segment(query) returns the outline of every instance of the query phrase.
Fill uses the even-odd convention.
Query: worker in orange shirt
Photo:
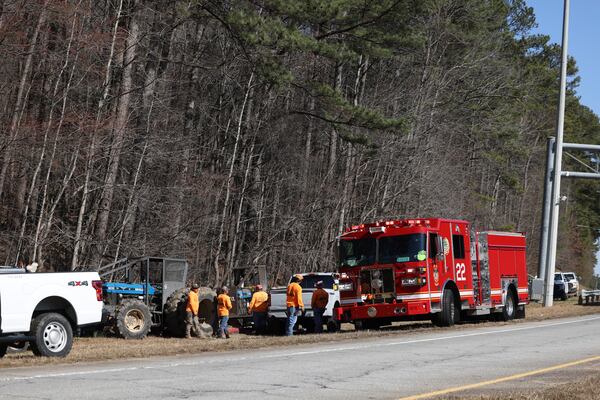
[[[294,327],[297,321],[297,317],[304,311],[304,306],[302,296],[302,289],[299,283],[303,280],[302,275],[296,274],[292,278],[287,288],[286,295],[287,319],[286,336],[292,336]]]
[[[264,291],[262,285],[258,284],[255,288],[251,301],[248,308],[248,312],[252,313],[255,330],[257,334],[264,333],[266,325],[266,321],[269,303],[269,298],[268,294]]]
[[[217,337],[220,338],[228,338],[230,337],[228,329],[229,311],[232,307],[231,299],[228,295],[229,291],[227,287],[223,286],[221,290],[221,294],[217,298],[217,312],[219,319],[219,327]]]
[[[199,287],[197,284],[193,284],[189,293],[186,308],[186,331],[185,338],[191,338],[191,332],[192,328],[196,336],[200,336],[200,326],[198,318],[199,304],[199,300],[198,295]]]
[[[323,281],[318,281],[316,284],[317,289],[313,293],[311,300],[311,307],[313,311],[314,324],[315,328],[315,333],[323,333],[323,315],[326,309],[329,299],[329,294],[323,288]]]

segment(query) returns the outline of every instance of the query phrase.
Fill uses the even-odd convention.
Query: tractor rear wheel
[[[165,332],[169,335],[175,337],[185,337],[186,324],[185,323],[187,302],[190,288],[182,288],[172,293],[167,300],[163,308],[164,326]],[[198,292],[199,304],[199,317],[203,334],[207,334],[210,327],[210,334],[212,334],[212,327],[215,317],[215,307],[214,300],[216,296],[216,292],[210,288],[206,287],[200,287]]]
[[[115,318],[116,322],[115,326],[117,334],[123,338],[128,339],[143,339],[148,333],[152,325],[152,317],[149,309],[143,302],[136,300],[124,300],[117,308]]]

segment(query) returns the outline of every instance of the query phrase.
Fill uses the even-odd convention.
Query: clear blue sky
[[[581,79],[580,85],[577,91],[581,99],[581,103],[591,108],[596,114],[600,116],[600,0],[570,0],[569,36],[568,51],[570,56],[574,57],[578,66]],[[538,26],[533,32],[550,35],[552,42],[561,43],[564,0],[526,0],[527,4],[534,9]],[[600,275],[600,249],[596,255],[598,260],[595,270],[595,275]]]
[[[592,109],[596,114],[600,116],[600,0],[570,0],[570,22],[568,52],[570,56],[574,57],[577,63],[581,80],[580,85],[577,91],[581,98],[581,102]],[[527,4],[534,9],[538,26],[534,32],[550,35],[552,42],[561,43],[564,0],[526,0]]]

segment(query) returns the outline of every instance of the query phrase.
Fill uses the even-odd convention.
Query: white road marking
[[[59,373],[40,374],[27,376],[4,377],[0,377],[0,383],[5,382],[64,377],[90,375],[106,373],[115,373],[128,371],[161,369],[185,366],[199,366],[205,364],[219,363],[224,362],[229,363],[238,361],[279,358],[319,354],[341,351],[358,350],[373,348],[395,346],[439,341],[463,338],[521,331],[594,321],[600,319],[600,316],[590,318],[539,324],[531,326],[519,327],[489,331],[477,332],[438,337],[400,341],[377,343],[358,344],[328,348],[322,348],[311,350],[270,354],[245,356],[225,359],[219,358],[180,362],[165,363],[156,365],[132,367],[111,368],[107,368],[84,371],[78,371]]]

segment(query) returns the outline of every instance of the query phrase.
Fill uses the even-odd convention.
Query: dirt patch
[[[8,354],[0,362],[0,368],[32,366],[125,359],[184,354],[197,354],[207,352],[240,350],[288,346],[313,343],[330,343],[361,338],[417,335],[421,333],[444,330],[459,330],[468,329],[474,326],[500,326],[520,323],[524,321],[538,321],[573,316],[600,313],[600,306],[579,306],[574,298],[565,302],[559,301],[551,308],[544,308],[537,304],[532,304],[527,307],[527,319],[507,323],[491,322],[486,319],[462,323],[452,328],[438,328],[427,322],[409,322],[397,323],[377,331],[354,331],[353,324],[343,324],[341,332],[334,334],[300,334],[292,337],[233,335],[230,340],[216,339],[179,339],[150,336],[142,340],[128,340],[112,338],[76,338],[70,355],[64,359],[42,358],[36,357],[30,352]]]

